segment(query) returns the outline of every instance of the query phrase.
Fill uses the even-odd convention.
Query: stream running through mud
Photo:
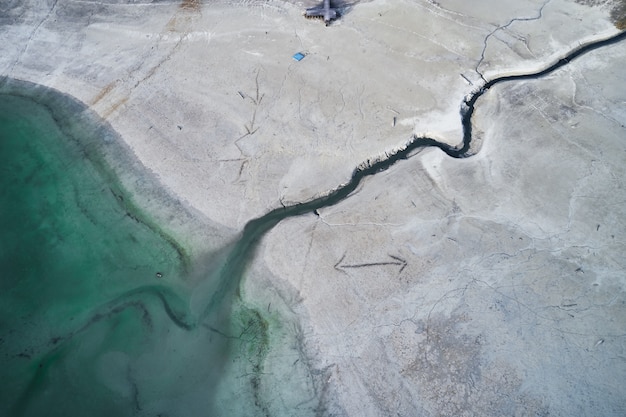
[[[529,74],[503,76],[487,81],[461,102],[462,142],[457,148],[427,137],[412,137],[404,147],[357,166],[348,182],[316,199],[275,209],[247,223],[236,242],[228,244],[203,270],[203,281],[194,288],[184,290],[183,279],[176,285],[154,280],[155,273],[168,279],[190,273],[185,251],[132,203],[114,176],[107,175],[97,156],[101,146],[97,142],[114,142],[102,128],[88,129],[88,134],[75,127],[83,121],[67,122],[53,114],[62,94],[39,86],[27,97],[20,97],[19,86],[4,92],[8,81],[0,82],[6,116],[17,109],[37,119],[38,127],[28,127],[29,119],[5,116],[2,141],[4,183],[0,189],[3,202],[0,218],[5,238],[2,246],[3,292],[0,296],[0,375],[5,382],[0,390],[0,415],[159,415],[247,415],[260,407],[269,415],[259,390],[264,360],[269,348],[270,329],[262,314],[241,304],[238,286],[262,236],[283,220],[339,203],[353,194],[363,179],[389,168],[426,147],[436,147],[454,159],[471,156],[472,116],[478,99],[498,83],[540,78],[564,66],[587,52],[625,40],[626,31],[609,38],[580,46],[546,68]],[[68,117],[88,111],[85,105],[62,99]],[[60,145],[65,139],[87,134],[87,145]],[[243,395],[239,372],[248,374],[247,395]],[[251,403],[238,408],[224,401],[228,397]],[[50,136],[41,142],[33,141],[35,136]],[[117,165],[133,164],[124,158]],[[309,412],[314,415],[316,404],[312,403]]]

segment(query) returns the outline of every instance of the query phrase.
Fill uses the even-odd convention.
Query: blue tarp
[[[303,53],[299,52],[295,54],[294,53],[293,57],[296,61],[300,61],[306,56]]]

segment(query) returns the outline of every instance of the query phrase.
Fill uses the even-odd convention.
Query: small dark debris
[[[181,130],[184,128],[180,125],[177,125],[177,127],[180,131]]]
[[[580,267],[579,267],[574,271],[576,272],[580,272],[584,274],[584,272],[582,268]]]
[[[112,188],[109,188],[110,192],[113,194],[115,198],[121,202],[124,202],[124,197],[120,194],[116,193]]]
[[[135,216],[129,212],[127,210],[126,214],[128,217],[138,223],[140,223],[139,219]]]
[[[161,272],[156,272],[156,274],[155,274],[157,278],[162,278],[163,276]]]
[[[600,224],[598,224],[596,228],[596,231],[598,231],[600,227]]]

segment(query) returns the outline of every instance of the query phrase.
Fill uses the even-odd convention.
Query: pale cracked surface
[[[360,190],[344,202],[309,216],[284,221],[268,235],[262,256],[291,296],[295,310],[308,317],[308,343],[317,354],[320,369],[328,369],[328,386],[338,414],[356,415],[485,416],[514,415],[624,415],[626,360],[625,238],[625,184],[626,80],[620,64],[626,56],[626,47],[619,45],[589,54],[545,79],[499,85],[479,101],[475,124],[485,140],[479,154],[466,160],[450,159],[438,150],[429,150],[365,181]]]
[[[474,89],[481,78],[474,68],[488,76],[493,73],[535,67],[584,40],[612,32],[607,10],[582,6],[568,0],[487,2],[469,8],[461,1],[429,2],[425,1],[359,2],[332,28],[301,18],[302,5],[283,1],[134,3],[62,0],[54,1],[26,0],[4,4],[0,40],[4,46],[0,64],[0,74],[51,86],[90,105],[126,139],[139,158],[172,191],[213,220],[234,228],[284,203],[307,200],[347,181],[353,169],[362,162],[403,145],[414,132],[425,133],[452,144],[461,142],[459,107],[462,97]],[[308,56],[297,64],[291,56],[299,50]],[[542,20],[519,20],[538,16],[541,9]]]
[[[626,49],[623,43],[586,55],[545,79],[498,85],[478,101],[473,128],[481,147],[477,155],[465,160],[450,159],[437,150],[426,150],[367,180],[344,202],[309,215],[283,221],[265,237],[243,289],[253,303],[278,295],[296,313],[302,329],[301,343],[312,368],[326,381],[319,394],[322,415],[380,416],[625,415],[626,343],[624,188],[626,82],[623,71]],[[461,141],[459,102],[486,78],[541,68],[580,43],[616,33],[603,6],[588,7],[569,0],[387,1],[358,2],[337,24],[328,28],[300,17],[304,4],[282,1],[135,3],[23,0],[0,5],[0,74],[53,87],[86,103],[112,124],[164,186],[213,221],[239,230],[249,220],[281,204],[311,199],[347,181],[357,164],[403,145],[414,132],[453,144]],[[266,373],[292,363],[278,351],[268,354]],[[307,55],[300,63],[290,57],[299,50]]]

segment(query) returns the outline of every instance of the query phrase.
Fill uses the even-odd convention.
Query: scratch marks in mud
[[[340,259],[334,266],[334,269],[345,273],[345,269],[355,269],[373,267],[396,266],[400,266],[398,273],[399,276],[408,264],[407,261],[397,256],[387,254],[389,259],[381,261],[375,262],[347,263],[343,263],[346,256],[345,252],[344,254]]]
[[[58,0],[54,0],[51,7],[43,18],[35,27],[30,34],[28,38],[23,47],[19,53],[18,56],[12,64],[8,71],[8,76],[11,76],[16,65],[21,62],[22,58],[27,52],[34,38],[42,25],[48,20],[55,10],[58,2]]]
[[[244,127],[247,133],[238,139],[240,139],[249,135],[253,135],[260,128],[256,124],[257,112],[262,101],[264,97],[264,94],[261,94],[259,88],[259,76],[260,70],[257,70],[255,78],[255,92],[254,97],[240,91],[238,93],[244,100],[248,99],[252,102],[253,106],[253,111],[250,120],[247,124],[244,124]]]
[[[252,113],[248,122],[243,125],[245,132],[237,139],[234,142],[242,157],[231,160],[236,161],[241,163],[239,171],[235,182],[240,181],[243,173],[249,163],[249,155],[248,157],[240,145],[239,142],[245,138],[254,135],[259,130],[260,126],[257,125],[257,117],[259,109],[265,95],[260,92],[259,77],[261,70],[257,69],[255,77],[255,88],[253,94],[249,94],[241,90],[237,92],[241,99],[252,104]]]

